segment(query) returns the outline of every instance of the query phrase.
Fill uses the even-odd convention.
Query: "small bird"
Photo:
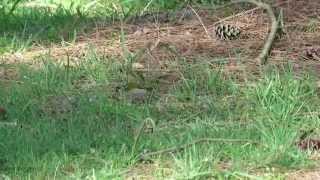
[[[148,97],[148,94],[147,90],[144,89],[134,88],[128,91],[128,95],[127,96],[129,100],[133,103],[142,103],[146,101]]]

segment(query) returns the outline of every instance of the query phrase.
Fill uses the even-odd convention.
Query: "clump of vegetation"
[[[245,68],[241,67],[250,57],[243,58],[244,51],[232,50],[238,57],[229,59],[216,57],[218,53],[214,52],[214,56],[196,57],[182,56],[191,49],[192,42],[183,48],[159,41],[154,42],[138,51],[133,50],[135,36],[128,39],[133,45],[126,44],[127,31],[135,35],[140,33],[153,34],[149,27],[132,29],[123,25],[125,19],[151,11],[169,11],[185,7],[187,3],[193,4],[212,5],[224,3],[229,1],[209,0],[181,1],[147,0],[131,1],[125,0],[103,1],[65,1],[59,5],[42,1],[46,6],[35,6],[29,1],[3,1],[0,5],[0,21],[5,25],[0,27],[0,53],[12,54],[38,45],[45,49],[54,46],[71,47],[75,44],[76,53],[62,48],[56,51],[66,51],[67,56],[30,52],[36,54],[32,62],[16,61],[12,62],[9,55],[0,60],[0,179],[19,179],[27,177],[31,179],[67,179],[71,178],[84,179],[139,179],[143,177],[147,179],[246,179],[262,177],[282,179],[286,177],[285,171],[314,167],[319,163],[313,156],[320,147],[309,147],[308,142],[320,143],[317,137],[319,130],[319,87],[316,76],[306,71],[297,70],[296,64],[288,62],[276,65],[269,64],[263,68]],[[89,36],[94,36],[98,42],[102,36],[112,39],[102,43],[104,48],[110,43],[113,51],[124,51],[114,56],[108,56],[94,46],[86,45],[85,52],[77,49],[77,37],[81,43]],[[99,27],[116,25],[117,32],[109,31],[99,34]],[[309,30],[302,30],[308,33],[317,32],[316,20],[308,25]],[[317,48],[312,48],[307,55],[314,59]],[[168,55],[161,59],[157,55]],[[112,40],[120,44],[111,44]],[[91,31],[98,32],[87,35]]]
[[[92,57],[84,60],[81,64],[68,70],[63,66],[46,60],[40,69],[36,71],[22,65],[18,69],[19,76],[8,84],[0,79],[1,86],[6,88],[0,90],[0,98],[1,106],[5,107],[8,115],[6,122],[16,124],[12,126],[6,125],[1,126],[1,169],[5,174],[15,177],[28,175],[34,177],[91,177],[106,178],[129,175],[124,171],[139,162],[140,154],[144,152],[155,152],[170,148],[177,148],[204,138],[209,140],[198,144],[191,144],[187,147],[170,152],[148,157],[151,164],[157,163],[164,168],[169,161],[171,171],[166,176],[176,178],[193,178],[204,174],[212,176],[238,176],[231,172],[247,172],[246,169],[254,169],[277,166],[284,168],[293,167],[304,167],[311,163],[305,153],[301,152],[295,144],[302,132],[318,126],[318,116],[311,113],[317,110],[319,99],[316,87],[309,76],[297,80],[291,72],[274,70],[257,82],[249,82],[244,86],[240,86],[231,77],[223,75],[222,71],[211,69],[208,63],[180,64],[180,72],[183,78],[169,88],[169,94],[161,94],[157,89],[153,89],[148,101],[137,104],[126,99],[127,90],[123,88],[118,89],[119,85],[126,83],[119,70],[120,66],[109,60]],[[140,128],[147,118],[151,126]],[[153,171],[161,177],[160,168]],[[221,170],[218,169],[226,163],[228,168]]]

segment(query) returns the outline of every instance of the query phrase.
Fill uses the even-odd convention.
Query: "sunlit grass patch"
[[[128,172],[143,162],[158,163],[153,171],[156,177],[189,178],[214,177],[218,178],[254,176],[257,169],[271,167],[282,169],[304,167],[313,165],[306,154],[297,148],[296,142],[303,131],[314,129],[317,133],[319,125],[319,117],[310,112],[316,112],[319,102],[316,85],[310,76],[297,78],[290,71],[278,69],[268,73],[258,81],[240,85],[227,75],[205,63],[181,63],[179,80],[169,86],[165,93],[156,87],[150,90],[150,99],[141,104],[133,102],[127,98],[126,79],[123,67],[119,63],[94,56],[88,56],[75,66],[70,67],[47,60],[36,70],[27,66],[17,66],[18,72],[14,80],[9,80],[10,86],[0,89],[0,105],[8,110],[8,118],[5,122],[16,123],[16,126],[1,126],[1,153],[2,171],[6,174],[18,177],[28,175],[35,177],[98,177],[111,178],[129,176]],[[158,152],[170,148],[174,150],[147,157],[144,161],[140,161],[141,153]],[[149,126],[141,126],[147,121]]]

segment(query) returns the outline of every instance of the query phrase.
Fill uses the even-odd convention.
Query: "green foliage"
[[[169,0],[171,1],[163,0],[119,0],[119,2],[122,6],[123,7],[129,10],[128,12],[146,10],[166,10],[175,9],[179,8],[184,7],[189,3],[190,4],[209,4],[213,5],[217,4],[221,4],[228,1],[229,0]]]
[[[0,107],[7,109],[8,117],[5,121],[0,120],[0,178],[9,176],[13,179],[27,178],[32,179],[120,179],[131,174],[141,163],[136,161],[139,154],[146,151],[155,151],[190,143],[201,138],[218,138],[222,141],[192,145],[177,152],[150,157],[156,163],[149,165],[157,168],[150,174],[157,179],[205,179],[209,177],[216,179],[257,178],[252,171],[278,167],[281,171],[290,168],[301,168],[313,165],[307,154],[299,150],[295,144],[301,132],[313,129],[317,132],[320,126],[318,111],[320,98],[314,79],[307,75],[299,79],[293,74],[291,67],[280,69],[274,68],[258,81],[237,82],[232,75],[226,75],[219,69],[213,69],[212,64],[203,59],[198,63],[175,61],[176,77],[181,78],[178,82],[163,86],[159,79],[145,78],[141,80],[149,87],[150,95],[147,102],[136,104],[129,101],[127,88],[129,75],[133,73],[131,57],[127,57],[128,63],[124,66],[116,59],[105,59],[94,53],[94,49],[90,49],[90,53],[73,66],[67,66],[57,63],[48,56],[41,57],[43,63],[35,68],[24,65],[0,65]],[[88,1],[80,1],[75,4],[65,2],[54,11],[38,10],[12,6],[15,1],[2,1],[0,21],[0,53],[4,52],[22,50],[36,40],[49,42],[70,39],[74,33],[85,31],[84,26],[88,26],[97,20],[134,15],[143,11],[175,9],[184,6],[187,1],[147,0],[135,1],[123,0],[105,1],[101,9],[95,7],[96,12],[86,12]],[[139,129],[146,119],[152,123],[153,132],[141,131],[140,141],[134,141]],[[190,3],[214,4],[228,2],[215,0],[195,0]],[[2,70],[16,71],[17,76],[9,77]],[[229,143],[234,139],[245,140],[245,143]],[[148,172],[147,165],[142,165],[142,172]],[[79,7],[80,2],[85,6]]]
[[[0,3],[0,15],[12,15],[12,14],[16,9],[19,4],[27,0],[1,0]]]
[[[159,169],[152,174],[160,178],[185,179],[208,175],[216,177],[242,177],[251,176],[245,170],[266,167],[304,167],[310,164],[303,152],[298,151],[294,143],[302,130],[320,127],[318,114],[303,115],[318,110],[320,100],[312,80],[309,76],[299,80],[294,77],[290,71],[281,72],[274,70],[259,81],[246,82],[254,85],[245,84],[241,86],[218,70],[213,70],[208,63],[193,64],[180,63],[181,80],[172,86],[167,94],[163,94],[155,88],[149,101],[143,104],[131,104],[126,97],[127,89],[118,87],[126,80],[121,64],[111,59],[102,59],[93,53],[84,58],[78,66],[68,67],[51,62],[49,57],[43,57],[43,63],[37,71],[24,65],[19,68],[19,78],[9,84],[0,78],[0,90],[0,104],[8,110],[8,123],[17,123],[17,126],[3,126],[0,121],[0,152],[1,172],[14,177],[53,177],[57,178],[84,177],[111,178],[119,176],[123,170],[130,168],[138,154],[146,150],[154,151],[188,143],[201,138],[241,139],[249,140],[245,144],[224,142],[197,144],[172,155],[164,154],[160,157],[152,157],[152,160],[159,162]],[[138,142],[133,140],[146,118],[154,122],[154,133],[142,132]],[[171,172],[166,174],[160,173],[166,164],[161,161],[169,161]],[[228,162],[231,167],[222,172],[218,168],[219,164]],[[133,143],[136,151],[132,156]]]
[[[185,7],[187,3],[198,3],[206,5],[213,5],[222,2],[217,0],[196,1],[180,0],[111,0],[91,1],[85,0],[63,1],[39,1],[40,6],[35,5],[26,7],[25,3],[30,2],[23,0],[2,0],[0,3],[0,20],[1,24],[0,29],[0,53],[9,49],[12,51],[18,51],[26,49],[31,45],[30,42],[35,42],[41,44],[46,44],[52,42],[69,41],[73,41],[76,34],[84,33],[98,21],[110,22],[125,17],[136,15],[140,15],[149,11],[165,11],[177,9]]]
[[[152,8],[153,7],[164,9],[168,9],[175,8],[178,4],[182,2],[183,1],[171,0],[173,1],[156,0],[124,0],[120,0],[120,4],[125,7],[132,8],[134,7],[143,8],[150,4]]]

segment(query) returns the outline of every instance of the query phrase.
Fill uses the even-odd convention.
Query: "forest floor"
[[[89,53],[88,49],[93,48],[100,56],[109,57],[119,57],[126,58],[124,53],[128,51],[134,54],[141,55],[134,61],[138,62],[149,63],[151,58],[156,63],[164,66],[166,60],[174,59],[177,55],[184,58],[191,59],[202,58],[223,59],[227,62],[225,68],[231,65],[233,70],[235,65],[241,66],[237,69],[244,69],[243,65],[253,68],[250,64],[258,65],[258,62],[252,62],[262,48],[270,27],[269,17],[260,8],[246,7],[246,9],[234,6],[216,8],[198,8],[197,12],[204,24],[202,25],[196,15],[188,8],[174,14],[176,18],[168,17],[164,13],[148,14],[141,19],[137,18],[127,24],[98,22],[90,30],[87,34],[82,33],[75,38],[73,43],[63,42],[59,44],[51,44],[47,46],[39,44],[33,44],[27,51],[14,53],[5,53],[2,59],[5,63],[18,62],[28,62],[44,55],[49,55],[50,57],[59,61],[74,60],[76,61]],[[312,67],[318,71],[318,65],[319,57],[313,57],[309,55],[310,49],[319,51],[319,40],[320,36],[319,31],[319,7],[320,2],[314,1],[296,1],[281,1],[273,6],[283,10],[286,34],[276,41],[270,56],[270,63],[275,64],[282,64],[290,61],[296,69],[307,67]],[[234,25],[238,27],[242,30],[241,36],[238,40],[232,41],[222,41],[215,37],[214,30],[218,22]],[[122,29],[125,37],[119,36]],[[319,56],[319,52],[314,52],[314,56]],[[61,36],[67,36],[66,33],[61,33]],[[141,54],[141,50],[147,51]]]
[[[320,93],[320,1],[287,0],[273,6],[278,9],[282,7],[286,34],[275,41],[267,65],[261,67],[255,59],[260,52],[270,28],[268,17],[264,11],[251,6],[229,6],[217,8],[194,7],[201,20],[189,9],[178,11],[173,18],[161,13],[147,15],[142,19],[137,18],[125,23],[96,21],[79,34],[75,33],[72,41],[61,41],[57,43],[39,43],[29,38],[28,46],[21,51],[5,47],[0,60],[0,170],[0,178],[17,179],[27,177],[34,179],[52,178],[65,179],[73,178],[104,179],[296,179],[319,179],[320,119],[319,113]],[[221,22],[238,26],[242,31],[240,38],[233,41],[221,41],[214,36],[215,24]],[[63,39],[69,35],[63,29],[59,32]],[[63,27],[70,28],[67,22]]]

